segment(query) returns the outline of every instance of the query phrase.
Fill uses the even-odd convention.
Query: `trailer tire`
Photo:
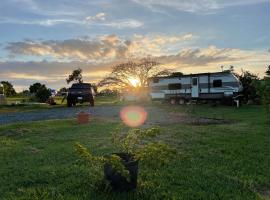
[[[171,98],[170,101],[170,103],[171,105],[175,105],[176,103],[176,99],[175,98]]]
[[[180,105],[184,105],[185,103],[185,99],[181,98],[180,100],[179,98],[178,104]]]

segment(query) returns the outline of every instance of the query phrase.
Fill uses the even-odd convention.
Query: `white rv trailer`
[[[200,100],[214,100],[233,99],[239,95],[243,88],[241,83],[235,75],[229,71],[223,71],[225,72],[207,73],[193,74],[187,75],[183,75],[175,77],[170,76],[164,77],[156,77],[149,79],[149,83],[150,95],[153,100],[169,100],[173,104],[178,103],[182,104],[187,100],[195,99]]]

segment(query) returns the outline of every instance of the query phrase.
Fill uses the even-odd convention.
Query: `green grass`
[[[21,98],[13,97],[7,99],[8,103],[8,105],[0,105],[0,114],[6,113],[17,112],[24,112],[37,110],[48,109],[53,109],[58,108],[67,107],[67,105],[66,100],[62,102],[62,97],[56,97],[54,98],[57,104],[57,105],[52,106],[47,104],[32,103],[28,101],[30,99]],[[105,105],[122,105],[123,103],[119,101],[120,100],[116,97],[96,97],[95,100],[95,104],[96,106]],[[76,106],[89,106],[88,102],[83,104],[79,104]],[[26,102],[21,101],[24,99],[25,101]]]
[[[110,142],[110,132],[116,128],[119,124],[97,119],[86,125],[77,125],[76,120],[59,120],[8,125],[0,126],[0,199],[88,199],[199,199],[269,199],[270,183],[270,122],[261,106],[246,106],[239,109],[228,107],[215,107],[196,105],[194,106],[162,106],[174,112],[186,112],[191,115],[229,119],[235,123],[220,125],[203,125],[199,126],[178,124],[161,127],[162,131],[161,140],[169,143],[176,148],[178,153],[168,166],[156,173],[149,168],[141,167],[140,180],[152,181],[153,187],[145,187],[149,185],[144,181],[144,187],[141,182],[137,191],[128,193],[105,193],[101,191],[93,191],[89,186],[89,178],[87,168],[77,164],[77,156],[74,151],[74,143],[79,142],[88,147],[94,154],[101,155],[108,154],[112,149]],[[145,173],[141,172],[146,169]]]

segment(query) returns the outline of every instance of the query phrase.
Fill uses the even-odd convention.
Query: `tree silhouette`
[[[16,94],[16,92],[13,86],[10,82],[6,81],[1,81],[2,86],[3,86],[2,90],[4,94],[5,95],[9,97],[10,96],[12,96]]]
[[[266,72],[265,72],[268,77],[270,77],[270,65],[269,65]]]
[[[78,68],[78,69],[73,70],[72,75],[71,73],[67,79],[66,78],[67,84],[70,84],[68,83],[75,81],[73,82],[81,83],[83,82],[82,75],[82,69]]]
[[[159,76],[170,75],[172,71],[168,70],[161,70],[160,68],[160,64],[157,62],[150,59],[143,59],[137,62],[133,61],[131,61],[116,65],[112,67],[112,71],[110,75],[99,82],[98,86],[100,87],[105,86],[114,86],[122,88],[133,88],[134,86],[131,80],[134,79],[138,81],[138,83],[137,87],[147,87],[148,85],[148,79],[152,77]]]

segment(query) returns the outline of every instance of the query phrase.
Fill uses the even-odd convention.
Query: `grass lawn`
[[[245,200],[252,199],[270,199],[270,124],[266,114],[260,106],[243,107],[239,109],[228,107],[215,107],[195,105],[190,107],[180,106],[162,106],[173,112],[187,112],[191,115],[230,119],[235,123],[220,125],[184,125],[178,124],[161,127],[162,131],[160,139],[170,144],[177,149],[178,153],[167,168],[162,169],[157,173],[145,167],[146,173],[139,174],[140,182],[137,192],[126,193],[106,193],[99,191],[93,191],[89,186],[90,181],[87,167],[79,165],[77,161],[78,157],[74,151],[74,143],[79,142],[84,145],[95,154],[104,155],[111,151],[110,133],[120,124],[97,119],[86,125],[77,125],[76,120],[58,120],[0,126],[0,199],[78,199],[165,199],[241,199]]]
[[[47,104],[31,103],[28,102],[29,99],[23,98],[12,97],[7,99],[8,105],[0,105],[0,114],[15,112],[23,112],[46,109],[53,109],[58,108],[67,107],[66,99],[64,102],[62,102],[62,98],[64,97],[56,97],[54,98],[57,104],[57,105],[52,106]],[[95,104],[96,106],[101,105],[124,104],[116,97],[112,97],[100,96],[95,98]],[[78,106],[89,106],[88,102],[83,104],[78,104]],[[22,100],[26,100],[24,101],[29,103],[23,103]],[[15,104],[17,103],[22,103],[20,104]]]

